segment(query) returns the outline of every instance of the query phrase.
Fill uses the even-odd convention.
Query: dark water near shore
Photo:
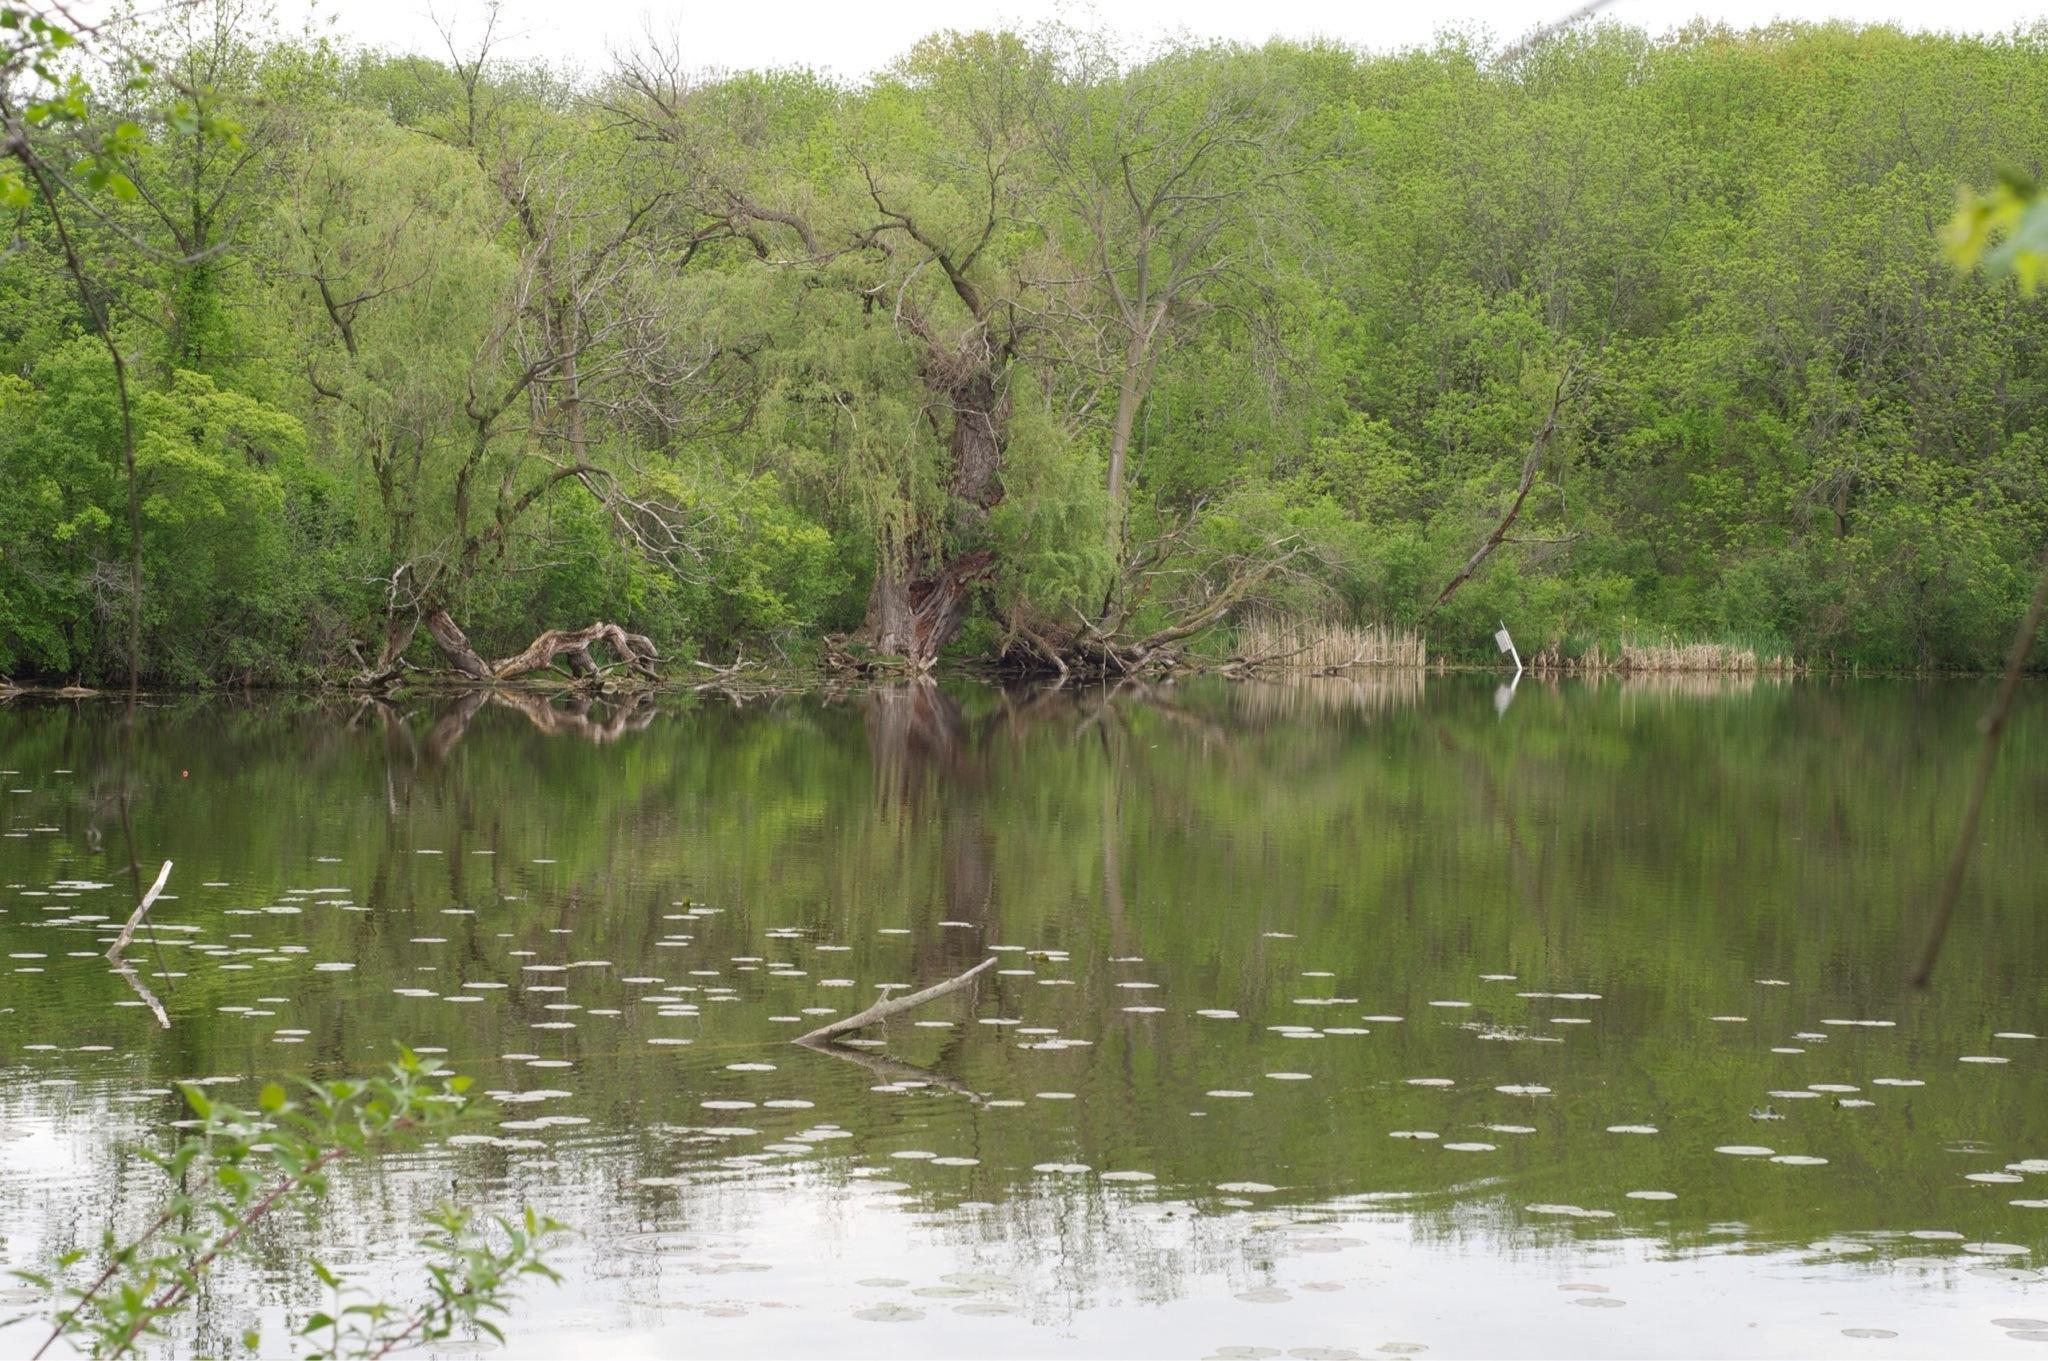
[[[1523,684],[1502,712],[1491,681],[1409,677],[1087,694],[926,688],[756,700],[683,699],[583,713],[431,699],[400,710],[298,700],[93,704],[0,707],[0,1266],[31,1266],[143,1213],[159,1186],[125,1149],[166,1141],[174,1078],[219,1077],[244,1102],[269,1075],[362,1073],[403,1043],[437,1050],[492,1092],[532,1094],[456,1140],[347,1170],[320,1222],[274,1225],[277,1261],[309,1252],[374,1275],[404,1269],[388,1228],[444,1195],[545,1209],[581,1229],[562,1288],[533,1287],[509,1327],[514,1355],[1375,1355],[1413,1345],[1432,1355],[2028,1355],[2048,1329],[2048,919],[2048,713],[2036,688],[2010,732],[1963,907],[1932,991],[1903,985],[1953,830],[1988,686],[1966,682]],[[891,1024],[882,1047],[835,1057],[785,1042],[889,983],[925,984],[999,955],[976,989]],[[200,1320],[202,1347],[318,1305],[295,1272],[224,1278]],[[133,857],[177,866],[135,956],[169,1026],[99,956],[134,900]],[[0,1356],[26,1355],[40,1332],[0,1330]],[[36,1307],[5,1288],[0,1316]]]

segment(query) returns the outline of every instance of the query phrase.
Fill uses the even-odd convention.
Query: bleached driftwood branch
[[[992,955],[979,964],[959,975],[914,993],[892,999],[886,998],[851,1016],[830,1022],[796,1039],[795,1043],[811,1045],[860,1029],[919,1006],[964,987],[978,975],[996,963],[998,958]]]
[[[142,898],[134,911],[107,952],[108,960],[118,960],[144,917],[165,886],[173,863],[167,860],[163,864],[154,882]]]

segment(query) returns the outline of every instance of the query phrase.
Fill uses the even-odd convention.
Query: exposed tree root
[[[559,668],[578,681],[603,681],[611,668],[623,665],[632,677],[651,683],[661,680],[659,651],[649,638],[603,620],[575,629],[547,629],[519,652],[491,661],[477,653],[462,629],[444,608],[434,607],[414,619],[395,621],[386,629],[378,657],[372,662],[357,654],[364,667],[349,682],[351,688],[378,691],[389,689],[410,669],[403,655],[421,624],[453,672],[466,681],[491,686]],[[606,665],[592,654],[597,647],[608,651],[616,661]]]
[[[1280,536],[1246,553],[1206,554],[1192,539],[1200,507],[1195,506],[1158,536],[1129,553],[1100,609],[1092,617],[1076,609],[1071,620],[1052,619],[1021,608],[1008,616],[1001,659],[1005,666],[1023,673],[1085,679],[1123,679],[1199,670],[1245,675],[1283,660],[1280,656],[1199,654],[1188,649],[1189,641],[1228,621],[1237,610],[1263,601],[1270,586],[1286,578],[1302,578],[1320,559],[1302,539]]]

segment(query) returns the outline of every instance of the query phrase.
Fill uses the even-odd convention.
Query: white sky
[[[502,0],[501,29],[513,37],[502,49],[507,57],[543,57],[589,68],[603,66],[610,49],[631,44],[647,27],[681,36],[686,63],[695,67],[811,66],[857,77],[884,65],[918,38],[937,29],[1030,25],[1055,16],[1088,27],[1107,26],[1140,41],[1182,31],[1197,37],[1256,41],[1275,36],[1328,38],[1377,50],[1425,43],[1442,28],[1478,24],[1507,40],[1577,7],[1574,0],[1270,0],[920,0]],[[1660,32],[1702,15],[1742,27],[1787,18],[1895,22],[1911,28],[2000,32],[2048,18],[2048,0],[1614,0],[1602,17]],[[289,25],[309,11],[341,33],[369,45],[439,53],[443,48],[431,15],[455,21],[458,32],[477,30],[485,0],[281,0],[279,17]]]

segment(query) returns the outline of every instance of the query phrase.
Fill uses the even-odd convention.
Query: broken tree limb
[[[438,650],[453,668],[468,680],[492,685],[553,667],[557,657],[566,657],[571,674],[583,679],[600,676],[600,669],[588,650],[594,645],[603,644],[636,675],[650,681],[660,680],[659,655],[651,639],[602,620],[579,629],[547,629],[521,652],[491,662],[476,652],[461,628],[443,607],[428,609],[421,620]]]
[[[863,1028],[919,1006],[960,989],[985,970],[997,963],[997,957],[992,955],[979,964],[961,974],[922,990],[899,998],[885,999],[851,1016],[830,1022],[797,1038],[796,1044],[812,1045]]]
[[[132,914],[107,952],[108,960],[118,960],[147,912],[164,888],[174,863],[168,860],[163,864],[154,882],[143,896]]]
[[[1425,621],[1468,580],[1503,542],[1518,518],[1527,496],[1532,488],[1556,429],[1560,413],[1576,373],[1568,366],[1557,382],[1545,418],[1532,438],[1512,500],[1491,533],[1423,611],[1421,617]]]

